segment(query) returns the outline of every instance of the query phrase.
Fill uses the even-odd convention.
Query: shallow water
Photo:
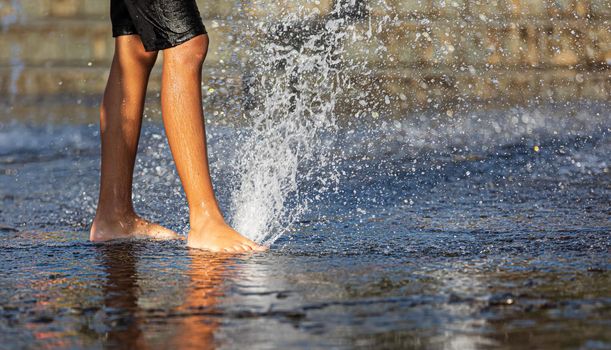
[[[334,172],[341,176],[332,192],[318,193],[324,173],[299,181],[301,198],[287,198],[287,208],[309,202],[308,211],[273,244],[269,253],[243,256],[216,256],[186,249],[183,242],[132,242],[98,245],[87,242],[87,230],[95,210],[99,163],[97,125],[27,125],[16,122],[0,124],[0,330],[5,348],[59,347],[66,348],[121,346],[125,347],[272,348],[448,348],[611,348],[610,212],[611,181],[608,170],[611,151],[608,106],[584,106],[580,115],[559,107],[538,111],[514,110],[472,113],[446,121],[422,115],[395,121],[376,122],[376,128],[354,125],[341,127],[334,136]],[[144,126],[135,178],[134,201],[139,213],[185,234],[188,230],[186,205],[161,126],[148,122]],[[242,128],[211,125],[208,130],[214,179],[222,205],[231,217],[232,161]]]

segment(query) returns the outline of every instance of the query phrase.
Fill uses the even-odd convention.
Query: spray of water
[[[333,166],[332,148],[336,126],[335,109],[338,95],[349,86],[344,74],[342,56],[348,28],[346,20],[341,14],[342,6],[338,4],[325,19],[317,16],[315,11],[299,8],[297,12],[285,15],[280,24],[260,23],[257,29],[268,40],[263,40],[253,57],[253,66],[258,67],[249,83],[249,93],[257,96],[258,103],[247,113],[250,122],[249,133],[243,138],[241,147],[236,154],[236,177],[232,201],[232,214],[234,227],[255,241],[270,244],[287,231],[292,223],[308,210],[308,204],[330,189],[339,180]],[[302,182],[317,184],[306,192],[299,190]]]
[[[21,58],[22,56],[22,47],[20,43],[11,43],[10,50],[11,50],[10,61],[10,78],[8,86],[8,94],[11,103],[14,102],[15,96],[17,95],[18,91],[17,83],[20,78],[24,68],[24,64]],[[12,25],[16,24],[23,20],[24,15],[23,12],[21,2],[17,0],[12,0],[9,7],[10,11],[3,15],[1,10],[0,13],[0,25],[3,33],[6,33]],[[2,4],[0,4],[0,9],[2,8]]]

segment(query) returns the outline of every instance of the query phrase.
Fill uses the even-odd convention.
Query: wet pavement
[[[412,121],[388,122],[389,126],[368,133],[346,127],[338,131],[336,147],[343,150],[334,168],[341,176],[336,189],[324,197],[309,201],[309,210],[266,253],[236,256],[214,255],[186,248],[183,241],[94,244],[87,241],[87,230],[95,209],[99,163],[97,125],[64,124],[27,125],[16,122],[0,124],[0,331],[3,348],[253,348],[338,348],[517,349],[532,348],[603,349],[611,347],[610,197],[609,157],[611,145],[608,116],[589,117],[588,129],[559,117],[560,123],[508,136],[507,128],[495,133],[493,124],[463,129],[476,136],[461,138],[448,132],[437,135],[406,133],[417,129]],[[135,178],[134,200],[138,213],[185,234],[189,230],[186,206],[160,124],[146,123]],[[231,168],[225,164],[237,129],[213,125],[209,130],[214,177],[223,208],[229,208]],[[317,179],[301,179],[301,192],[306,198],[318,186]],[[500,114],[496,120],[501,129],[508,114]]]

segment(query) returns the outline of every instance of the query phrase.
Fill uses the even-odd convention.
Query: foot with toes
[[[259,252],[267,250],[267,247],[258,244],[237,232],[230,227],[222,220],[209,220],[208,222],[198,225],[194,225],[189,233],[187,242],[187,246],[193,248],[206,250],[214,252],[220,252],[237,253],[254,251]]]
[[[95,218],[90,231],[90,241],[99,242],[121,239],[152,239],[161,240],[180,239],[180,236],[175,232],[162,226],[146,220],[134,214],[130,214],[117,218],[105,218],[97,217]]]

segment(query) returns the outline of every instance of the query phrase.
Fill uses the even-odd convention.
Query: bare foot
[[[211,220],[203,224],[196,227],[192,227],[187,240],[187,246],[193,248],[208,250],[214,252],[233,252],[264,251],[268,248],[258,244],[235,231],[223,221],[219,220]]]
[[[129,216],[123,217],[119,220],[106,220],[95,217],[90,232],[90,241],[99,242],[117,239],[156,239],[160,240],[177,239],[181,238],[177,233],[160,225],[152,223],[146,220],[141,218],[134,214]]]

